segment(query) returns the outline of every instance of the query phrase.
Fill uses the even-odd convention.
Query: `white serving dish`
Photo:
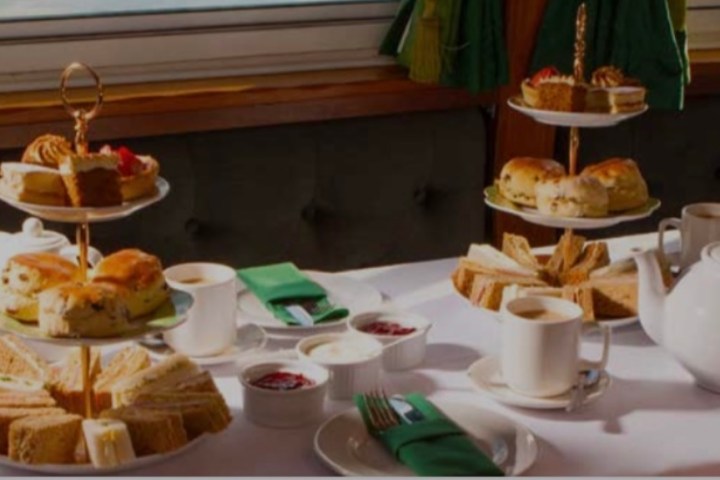
[[[517,216],[528,222],[551,228],[596,229],[610,227],[625,222],[634,221],[648,217],[661,206],[661,200],[651,197],[644,206],[623,212],[612,213],[603,217],[565,217],[548,215],[541,213],[535,208],[517,205],[506,199],[499,192],[495,185],[487,187],[484,191],[485,203],[493,209]]]
[[[347,400],[352,398],[354,394],[367,392],[379,387],[381,382],[383,345],[377,340],[368,335],[356,335],[347,333],[341,334],[330,333],[307,337],[299,341],[296,346],[296,351],[300,359],[314,363],[326,368],[329,372],[329,378],[328,393],[330,398],[336,400]],[[371,353],[355,361],[342,361],[320,360],[311,356],[311,350],[323,344],[339,341],[354,343],[359,349],[363,349]]]
[[[421,364],[425,357],[427,341],[427,335],[432,325],[426,318],[415,314],[399,311],[386,310],[365,313],[354,316],[348,321],[348,327],[351,332],[370,336],[383,344],[383,368],[388,371],[399,371],[411,369]],[[414,327],[416,331],[407,335],[381,335],[363,332],[360,328],[376,321],[393,322],[405,327]]]
[[[132,201],[124,202],[120,205],[105,207],[88,207],[54,206],[42,205],[23,202],[18,201],[9,196],[0,194],[1,200],[18,209],[36,217],[46,220],[68,223],[88,223],[109,221],[127,217],[135,212],[161,200],[169,193],[170,185],[165,179],[158,177],[156,181],[157,190],[154,195],[137,199]]]
[[[536,109],[526,105],[521,96],[516,96],[508,99],[508,104],[511,108],[531,117],[535,120],[540,123],[557,126],[595,128],[614,126],[622,122],[640,115],[646,112],[648,108],[647,104],[637,111],[622,113],[584,112],[566,112]]]
[[[254,423],[265,426],[281,428],[291,428],[305,425],[320,417],[324,410],[324,403],[327,390],[329,375],[327,370],[315,364],[303,361],[289,360],[278,360],[252,363],[241,370],[239,379],[243,387],[243,411],[247,419]],[[301,374],[316,383],[311,386],[289,391],[282,391],[259,388],[251,383],[265,375],[278,371],[285,371],[297,374]]]

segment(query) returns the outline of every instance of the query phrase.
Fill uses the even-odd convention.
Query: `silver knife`
[[[285,310],[289,314],[302,326],[310,327],[314,325],[314,320],[313,318],[304,307],[298,304],[292,304],[290,305],[284,305]]]
[[[387,400],[392,408],[398,415],[401,418],[408,424],[416,423],[425,419],[424,415],[415,407],[411,404],[403,397],[400,395],[393,395]]]

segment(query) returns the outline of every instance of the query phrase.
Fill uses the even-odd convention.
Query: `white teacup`
[[[525,297],[512,300],[502,309],[502,340],[501,367],[504,380],[510,388],[523,395],[534,397],[549,397],[562,394],[571,389],[576,382],[580,371],[584,369],[604,369],[608,359],[610,339],[609,329],[603,328],[603,349],[602,358],[598,361],[583,360],[580,356],[580,337],[583,329],[581,308],[572,302],[563,299],[544,297]],[[541,311],[552,312],[558,318],[548,319],[530,319],[531,313]]]
[[[188,314],[188,320],[179,327],[165,332],[164,337],[165,342],[178,352],[190,356],[200,357],[218,355],[236,343],[237,333],[236,322],[237,288],[236,273],[234,269],[220,264],[204,263],[190,263],[173,266],[165,270],[166,281],[171,288],[189,293],[195,301]]]
[[[699,261],[702,249],[708,244],[720,240],[720,203],[699,203],[686,206],[682,209],[682,218],[665,218],[659,224],[659,250],[664,253],[664,232],[671,227],[679,229],[681,237],[681,251],[679,267],[683,269]]]

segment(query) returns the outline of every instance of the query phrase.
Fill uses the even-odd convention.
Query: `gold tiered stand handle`
[[[65,109],[75,120],[75,150],[77,154],[83,155],[88,153],[88,136],[89,122],[98,115],[102,108],[104,99],[103,92],[103,86],[99,76],[92,68],[82,63],[74,62],[67,67],[62,73],[60,87],[61,98]],[[95,103],[90,110],[74,107],[68,97],[68,84],[73,72],[87,71],[94,80],[96,91]],[[93,403],[92,386],[90,377],[91,347],[87,345],[81,345],[81,363],[85,418],[93,418]],[[88,254],[90,239],[89,225],[86,221],[76,225],[76,241],[79,247],[80,274],[83,281],[87,280],[88,272]]]

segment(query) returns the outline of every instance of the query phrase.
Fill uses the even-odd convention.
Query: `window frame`
[[[397,0],[375,0],[359,2],[336,1],[328,4],[281,7],[253,7],[210,11],[162,13],[0,22],[0,92],[53,89],[57,87],[59,71],[72,61],[80,61],[94,66],[107,84],[120,84],[223,77],[324,69],[376,66],[390,64],[392,60],[378,55],[377,49],[397,9]]]

